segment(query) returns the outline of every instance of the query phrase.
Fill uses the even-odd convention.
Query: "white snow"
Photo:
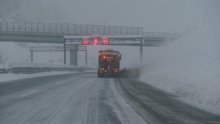
[[[56,8],[63,8],[68,0],[65,2],[51,2],[51,0],[27,1],[23,0],[15,3],[16,0],[12,0],[10,1],[2,1],[0,5],[0,21],[8,21],[12,20],[16,21],[60,21],[78,23],[106,24],[125,25],[143,25],[146,31],[163,31],[168,32],[176,30],[181,32],[189,28],[187,25],[190,26],[195,23],[190,34],[179,40],[162,47],[156,48],[148,47],[144,49],[145,61],[145,68],[141,80],[174,94],[183,101],[212,112],[220,114],[220,59],[219,51],[220,41],[219,35],[220,33],[219,16],[219,4],[218,0],[214,2],[206,1],[201,2],[188,0],[183,2],[179,1],[173,4],[174,1],[166,2],[150,2],[146,5],[144,1],[140,2],[129,3],[133,7],[142,5],[137,9],[130,9],[130,7],[121,8],[122,5],[109,2],[110,8],[114,6],[115,10],[109,9],[104,10],[111,10],[105,14],[107,18],[100,16],[102,19],[97,18],[89,19],[91,14],[90,13],[104,13],[99,8],[95,9],[89,13],[87,11],[80,11],[82,15],[90,15],[77,17],[68,15],[74,15],[72,12],[78,13],[78,11],[72,11],[72,8],[76,10],[85,6],[84,2],[80,2],[73,7],[72,4],[67,4],[72,7],[64,7],[66,9],[62,11]],[[20,47],[15,43],[4,43],[0,42],[0,64],[5,64],[13,62],[30,62],[30,54],[28,50]],[[128,47],[124,48],[118,47],[123,56],[122,66],[129,67],[130,63],[138,63],[138,57],[140,55],[131,51],[138,51],[139,48],[134,48]],[[39,62],[62,63],[63,53],[34,53],[34,61]],[[46,73],[30,74],[0,74],[0,82],[10,80],[14,80],[23,78],[27,78],[35,76],[43,76],[56,72],[44,72]],[[97,54],[100,47],[98,46],[91,46],[88,51],[94,51],[88,53],[89,63],[92,67],[97,66]],[[206,20],[202,19],[197,19],[204,13],[207,15]],[[113,12],[111,11],[119,12],[113,17],[108,14]],[[24,67],[30,66],[36,67],[36,65],[23,64]],[[209,5],[213,10],[206,10]],[[208,11],[200,13],[200,7],[204,11]],[[95,6],[101,6],[99,5],[92,1]],[[106,6],[106,1],[101,3]],[[195,20],[203,20],[199,23]],[[140,12],[144,12],[146,14],[140,14]],[[119,18],[122,14],[124,18]],[[85,63],[78,62],[83,65]],[[83,58],[85,56],[79,56]],[[44,68],[46,65],[42,65]]]
[[[110,105],[114,107],[114,110],[117,115],[121,120],[122,123],[129,124],[130,121],[130,124],[147,124],[134,110],[120,95],[117,90],[115,85],[114,80],[110,80],[110,87],[113,92],[112,92],[114,96],[115,99],[119,104],[118,103],[119,106],[114,105],[114,102],[112,103],[109,102]],[[115,101],[110,97],[108,98],[112,100],[110,101]],[[126,113],[126,118],[124,114],[124,113]],[[123,111],[125,112],[120,112]],[[129,119],[129,123],[128,121]]]
[[[218,114],[220,114],[220,67],[219,65],[220,61],[219,48],[220,42],[219,34],[220,30],[217,25],[209,22],[204,21],[197,26],[191,33],[180,39],[171,43],[167,44],[166,46],[154,48],[145,48],[145,68],[141,77],[141,80],[161,89],[171,93],[177,96],[177,98],[182,100],[185,102],[208,111]]]
[[[76,73],[78,72],[70,71],[54,71],[50,72],[46,72],[31,74],[16,74],[12,73],[4,74],[0,74],[0,84],[3,83],[5,83],[5,81],[9,81],[23,79],[38,77],[45,76],[56,75],[65,74]]]
[[[29,78],[44,76],[54,75],[63,74],[73,73],[77,73],[78,71],[53,71],[49,72],[45,72],[30,74],[22,74],[6,73],[0,73],[0,82],[2,82],[14,80]],[[76,69],[77,70],[77,68],[81,68],[80,66],[74,66],[66,65],[56,64],[34,63],[10,63],[9,68],[12,67],[23,67],[40,68],[46,68],[44,67],[51,68],[76,68]],[[92,69],[89,69],[84,72],[93,72],[96,70]],[[7,67],[3,66],[1,66],[5,68]]]
[[[17,44],[18,43],[10,42],[2,42],[1,40],[0,45],[0,64],[5,64],[13,62],[30,62],[30,54],[28,50],[29,49],[24,49]]]

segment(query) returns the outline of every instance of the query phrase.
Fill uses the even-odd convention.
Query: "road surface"
[[[0,84],[0,124],[204,124],[219,124],[220,120],[219,116],[208,113],[185,104],[177,100],[171,95],[143,83],[134,80],[103,78],[97,78],[95,73],[80,73],[78,74],[66,74],[54,76],[48,76],[12,81],[4,82]]]
[[[82,73],[80,74],[68,74],[57,76],[48,76],[14,81],[2,83],[0,85],[0,124],[135,124],[145,124],[145,122],[119,95],[115,88],[113,79],[99,79],[96,77],[96,73]]]
[[[180,101],[173,95],[162,91],[145,83],[136,80],[120,79],[121,80],[116,80],[116,87],[120,93],[121,95],[138,114],[147,122],[150,124],[220,124],[220,116],[215,115],[204,111],[184,103]]]

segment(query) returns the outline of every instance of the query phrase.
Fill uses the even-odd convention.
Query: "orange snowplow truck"
[[[99,53],[98,62],[99,66],[97,72],[98,77],[119,77],[120,73],[120,64],[121,56],[120,52],[112,50],[100,50]]]

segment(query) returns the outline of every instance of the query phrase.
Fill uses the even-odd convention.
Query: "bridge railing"
[[[20,32],[39,32],[56,33],[65,34],[84,35],[92,35],[96,34],[103,35],[142,35],[143,33],[143,27],[134,27],[120,26],[100,25],[80,24],[72,24],[58,23],[54,23],[34,22],[1,22],[0,20],[0,31]]]
[[[174,39],[179,38],[185,35],[184,33],[171,33],[157,32],[144,32],[143,35],[145,37],[150,37],[165,38],[170,38]]]

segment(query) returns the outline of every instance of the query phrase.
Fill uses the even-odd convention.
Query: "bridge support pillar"
[[[85,61],[86,67],[88,62],[87,63],[87,58],[88,52],[87,54],[87,50],[86,48],[85,55]]]
[[[70,50],[70,65],[76,65],[77,67],[77,57],[78,49],[78,45],[71,45],[71,48],[75,50]]]
[[[33,51],[31,50],[30,49],[31,57],[31,63],[33,63],[34,59]]]
[[[140,61],[142,64],[143,58],[143,48],[144,38],[141,38],[140,41]]]
[[[63,50],[64,54],[64,64],[66,64],[66,40],[64,38],[64,52]]]

